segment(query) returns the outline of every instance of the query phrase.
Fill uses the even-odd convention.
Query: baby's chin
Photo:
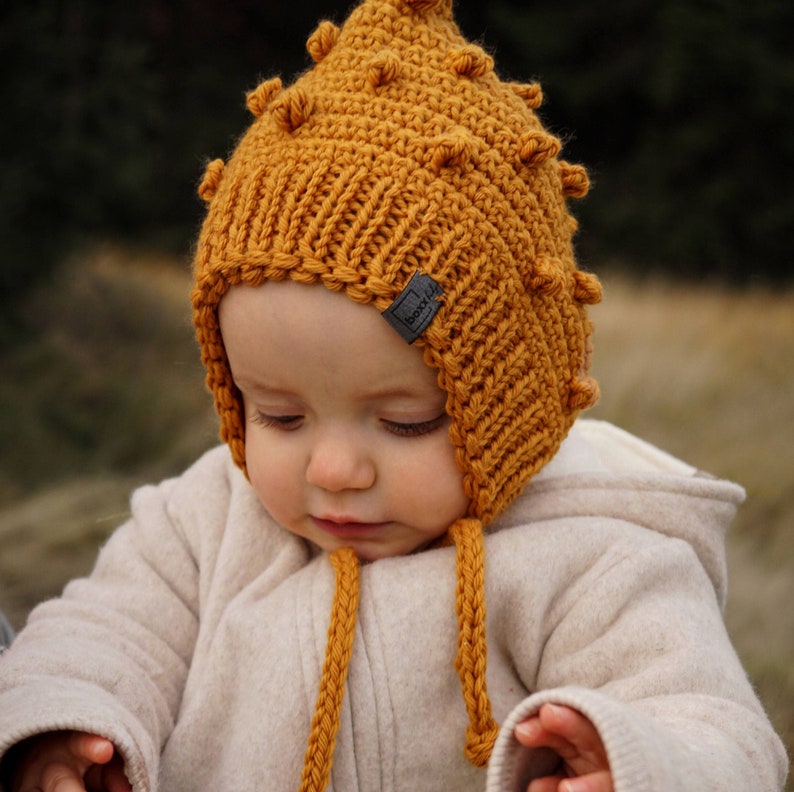
[[[371,564],[385,559],[399,557],[410,554],[395,549],[391,550],[384,547],[358,546],[351,544],[346,545],[342,544],[340,547],[348,546],[353,549],[360,563],[363,565]]]
[[[302,536],[312,547],[315,553],[330,553],[341,548],[349,548],[353,550],[361,564],[369,564],[388,559],[408,556],[448,544],[448,535],[446,530],[439,533],[414,530],[402,530],[391,524],[381,532],[368,530],[364,536],[337,536],[315,531],[302,533],[294,532]]]
[[[387,544],[379,545],[375,543],[356,546],[351,543],[350,545],[356,554],[361,564],[369,564],[386,559],[404,557],[422,552],[436,545],[435,540],[431,541],[403,546],[397,545],[391,546]]]

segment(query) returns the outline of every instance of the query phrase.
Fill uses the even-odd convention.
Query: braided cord
[[[469,720],[466,735],[465,755],[470,762],[478,767],[485,767],[489,761],[499,729],[498,725],[492,716],[486,681],[487,650],[485,627],[484,544],[481,521],[475,519],[462,519],[454,523],[449,532],[457,551],[456,560],[457,572],[456,609],[458,620],[458,645],[455,667],[459,675]]]
[[[341,711],[349,663],[352,655],[356,617],[359,599],[359,563],[354,551],[349,548],[342,548],[332,552],[328,558],[336,571],[336,580],[325,657],[317,702],[304,761],[300,792],[323,792],[329,781],[336,738],[340,723]]]

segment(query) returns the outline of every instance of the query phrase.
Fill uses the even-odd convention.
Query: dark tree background
[[[793,270],[789,228],[794,217],[794,5],[788,0],[607,0],[598,4],[578,0],[538,3],[527,0],[456,0],[456,15],[465,34],[494,52],[501,75],[515,79],[540,78],[547,100],[542,111],[545,122],[566,140],[566,156],[589,166],[596,188],[579,208],[583,229],[579,241],[582,258],[589,267],[613,265],[698,279],[790,281]],[[4,3],[0,12],[0,108],[0,257],[0,313],[8,318],[22,294],[76,246],[92,239],[115,239],[187,252],[203,212],[194,191],[206,159],[226,155],[249,122],[243,95],[262,78],[279,74],[288,80],[310,64],[303,43],[320,17],[342,21],[349,7],[345,0],[33,0]]]

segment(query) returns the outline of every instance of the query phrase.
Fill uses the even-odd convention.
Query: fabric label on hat
[[[417,339],[430,323],[440,308],[437,298],[443,294],[443,290],[431,276],[417,271],[411,278],[403,290],[389,308],[381,314],[407,343],[411,344]]]

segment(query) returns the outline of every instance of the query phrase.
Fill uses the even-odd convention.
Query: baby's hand
[[[132,788],[124,773],[122,759],[111,742],[100,736],[74,731],[58,731],[35,736],[14,749],[16,756],[11,792],[89,792],[131,792]]]
[[[597,731],[590,721],[577,711],[562,705],[544,704],[537,715],[518,724],[514,733],[518,742],[529,748],[549,747],[561,758],[562,764],[557,774],[532,780],[526,792],[613,792],[612,778],[604,746]]]

